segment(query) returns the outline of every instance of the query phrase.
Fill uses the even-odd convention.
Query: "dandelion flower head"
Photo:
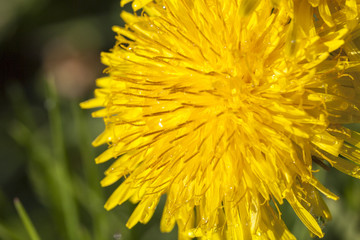
[[[208,239],[295,239],[282,220],[278,205],[287,201],[312,234],[323,237],[322,224],[332,218],[322,197],[338,198],[316,179],[313,164],[328,165],[356,178],[360,178],[360,134],[343,125],[360,122],[360,56],[356,43],[360,34],[358,24],[359,0],[164,0],[121,0],[122,6],[131,2],[134,13],[121,12],[126,26],[112,28],[117,34],[115,47],[109,52],[102,54],[102,61],[107,67],[107,76],[97,80],[95,98],[81,104],[85,108],[102,107],[92,116],[104,118],[106,130],[92,143],[96,146],[108,143],[108,149],[95,159],[97,164],[114,159],[101,184],[107,186],[124,179],[106,203],[105,208],[110,209],[128,200],[138,204],[126,225],[130,228],[139,222],[146,223],[150,220],[161,196],[167,195],[160,226],[162,231],[169,233],[177,223],[180,240],[201,237]]]

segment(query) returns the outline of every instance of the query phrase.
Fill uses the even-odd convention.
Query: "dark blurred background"
[[[107,51],[113,46],[115,34],[111,31],[112,25],[124,25],[119,16],[121,10],[118,0],[0,0],[0,171],[0,239],[38,239],[29,235],[14,205],[14,199],[20,199],[41,239],[121,239],[128,240],[173,239],[177,238],[176,228],[172,233],[160,234],[159,226],[164,198],[150,223],[146,225],[139,224],[130,231],[125,228],[125,224],[134,208],[133,204],[127,203],[109,212],[103,209],[103,204],[116,186],[103,189],[98,185],[108,164],[97,166],[92,159],[107,147],[92,149],[91,142],[104,128],[102,119],[91,119],[91,112],[79,109],[79,103],[92,97],[95,79],[101,76],[104,68],[100,63],[100,51]],[[360,239],[360,182],[336,171],[316,174],[323,184],[342,197],[338,202],[327,201],[335,219],[324,227],[326,234],[324,239]],[[281,206],[284,213],[283,217],[291,231],[300,239],[309,239],[310,235],[288,205]]]

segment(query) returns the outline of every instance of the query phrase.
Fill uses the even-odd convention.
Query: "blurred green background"
[[[0,0],[0,136],[0,239],[67,239],[71,240],[88,239],[142,240],[161,239],[177,239],[176,229],[171,233],[160,234],[159,225],[164,198],[162,200],[152,220],[146,225],[139,224],[131,230],[125,229],[125,224],[135,206],[130,203],[126,203],[109,212],[103,209],[104,202],[117,185],[104,189],[100,187],[99,183],[108,164],[96,166],[93,158],[107,147],[93,149],[91,142],[104,128],[102,120],[90,118],[91,112],[79,109],[79,102],[92,97],[95,79],[101,76],[103,67],[100,63],[100,52],[109,50],[114,45],[114,34],[111,30],[112,25],[124,25],[119,16],[120,11],[119,0]],[[338,202],[327,201],[334,220],[327,224],[324,230],[326,234],[324,239],[342,239],[349,240],[360,239],[360,182],[334,170],[317,174],[318,178],[331,190],[342,197]],[[300,239],[310,239],[309,233],[287,204],[281,206],[285,221],[292,232]],[[19,199],[31,220],[33,227],[26,220],[21,221],[21,204],[16,200],[19,215],[14,204],[14,199]]]

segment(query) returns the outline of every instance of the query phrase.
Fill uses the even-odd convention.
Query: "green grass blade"
[[[76,200],[73,194],[76,190],[72,184],[71,177],[67,160],[65,146],[65,142],[63,132],[61,113],[58,97],[53,79],[48,79],[48,97],[47,101],[49,101],[48,110],[51,133],[54,151],[54,161],[53,163],[54,183],[58,196],[59,194],[60,208],[62,209],[59,209],[63,216],[67,238],[70,240],[75,240],[82,239],[81,227]]]
[[[14,199],[14,204],[17,211],[27,231],[29,235],[31,240],[40,240],[40,238],[32,222],[23,206],[18,198]]]

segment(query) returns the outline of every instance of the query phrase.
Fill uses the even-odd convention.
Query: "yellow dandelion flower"
[[[179,239],[198,237],[209,239],[294,239],[282,220],[277,205],[287,200],[300,219],[313,234],[323,237],[322,224],[331,217],[321,195],[334,199],[338,199],[314,177],[313,163],[328,164],[349,175],[360,178],[360,134],[345,127],[344,124],[360,122],[360,84],[359,71],[360,55],[355,43],[360,35],[358,16],[360,0],[262,0],[122,0],[122,5],[132,2],[133,10],[143,9],[141,14],[124,12],[120,15],[126,22],[126,27],[114,27],[117,42],[111,52],[101,54],[109,76],[97,80],[95,98],[83,103],[84,108],[102,107],[92,116],[104,118],[106,130],[92,144],[96,146],[107,143],[110,147],[95,160],[99,163],[115,158],[101,183],[105,187],[124,177],[124,181],[106,202],[105,209],[111,209],[129,199],[137,205],[126,226],[130,228],[139,222],[146,223],[150,220],[161,196],[166,194],[167,198],[161,222],[161,230],[169,233],[177,223],[179,230]]]

